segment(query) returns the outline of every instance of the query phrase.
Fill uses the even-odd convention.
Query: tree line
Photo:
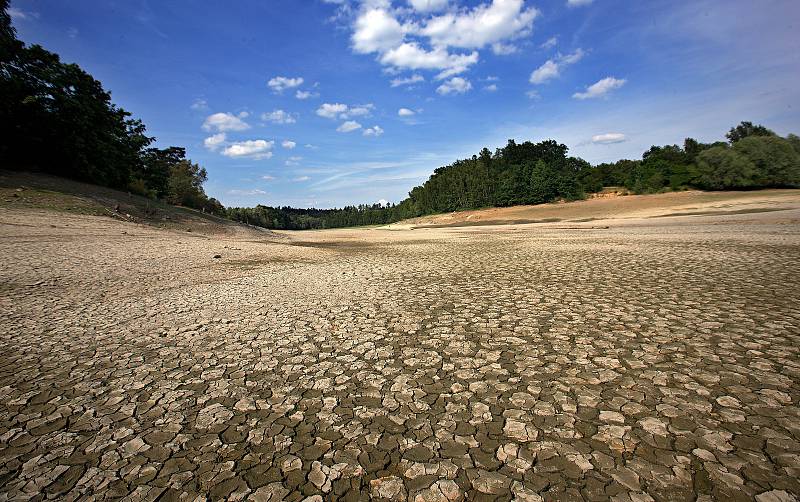
[[[792,133],[784,138],[763,126],[744,121],[729,130],[726,141],[705,144],[688,137],[682,145],[653,146],[638,159],[592,165],[582,159],[568,155],[568,147],[553,140],[517,143],[513,140],[492,152],[487,147],[471,157],[436,169],[425,183],[410,190],[408,197],[398,204],[349,206],[339,209],[308,209],[259,205],[253,208],[223,207],[219,201],[206,195],[202,185],[207,179],[206,169],[186,158],[185,148],[175,146],[162,149],[152,147],[155,138],[146,135],[145,124],[114,104],[102,84],[75,64],[61,63],[59,56],[37,45],[27,45],[17,39],[8,11],[8,0],[0,0],[0,160],[5,168],[38,171],[124,190],[148,197],[225,216],[233,220],[272,229],[311,229],[384,224],[422,215],[495,206],[545,203],[560,200],[578,200],[609,186],[622,186],[637,194],[694,188],[709,190],[800,187],[800,138]]]
[[[437,169],[423,185],[413,188],[406,199],[395,205],[362,205],[328,210],[259,206],[252,208],[227,208],[226,213],[230,219],[273,229],[309,229],[384,224],[424,215],[487,207],[545,203],[561,200],[578,200],[609,186],[623,187],[636,194],[689,189],[717,190],[800,187],[800,138],[792,133],[784,138],[763,126],[743,122],[729,130],[726,142],[702,143],[688,137],[682,145],[653,146],[643,154],[641,160],[623,160],[593,166],[582,159],[569,156],[567,147],[552,140],[516,143],[513,139],[493,153],[486,148],[470,158]]]
[[[185,149],[180,147],[158,148],[152,147],[155,138],[146,135],[146,128],[142,121],[131,117],[130,113],[112,102],[110,93],[103,88],[102,84],[77,65],[62,62],[58,56],[38,45],[28,45],[17,39],[8,10],[9,0],[0,0],[0,144],[0,161],[4,167],[15,170],[38,171],[127,191],[152,198],[201,210],[223,214],[222,204],[206,195],[202,186],[208,176],[205,169],[187,159]]]

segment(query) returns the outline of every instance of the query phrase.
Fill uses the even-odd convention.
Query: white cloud
[[[281,76],[277,76],[270,79],[267,84],[275,93],[281,93],[286,89],[298,87],[305,81],[302,77],[295,77],[293,78]]]
[[[609,144],[620,143],[626,141],[626,138],[625,134],[619,133],[606,133],[592,136],[592,142],[596,144]]]
[[[249,129],[251,127],[242,120],[250,115],[246,112],[242,112],[235,116],[234,114],[225,112],[227,113],[216,113],[211,115],[206,118],[202,126],[203,130],[210,131],[224,132],[227,131],[241,131]]]
[[[565,55],[559,55],[554,59],[548,60],[535,70],[531,74],[529,81],[534,84],[541,84],[559,76],[562,69],[567,66],[576,63],[582,59],[585,54],[583,50],[579,48],[574,53]]]
[[[546,50],[556,46],[558,42],[558,41],[557,37],[553,36],[554,37],[551,37],[546,41],[540,45],[541,48]]]
[[[331,104],[329,103],[324,103],[317,109],[316,114],[320,116],[331,119],[335,119],[338,115],[346,112],[349,108],[346,104],[336,103]]]
[[[292,181],[297,182],[301,182],[310,180],[310,178],[311,177],[303,175],[305,176],[299,176],[292,179]]]
[[[391,87],[395,87],[417,83],[425,81],[424,76],[417,74],[415,74],[406,78],[399,78],[393,79],[390,83]]]
[[[225,192],[229,195],[251,196],[256,195],[265,195],[268,193],[260,189],[252,189],[248,190],[236,189],[232,189]]]
[[[303,159],[303,157],[299,156],[290,156],[285,162],[286,167],[287,166],[295,166],[299,164],[299,161]]]
[[[498,42],[492,44],[492,52],[497,55],[509,55],[518,52],[519,48],[512,44],[506,44]]]
[[[286,149],[294,149],[296,146],[296,142],[289,140],[283,140],[281,144],[282,147]]]
[[[526,95],[529,99],[536,100],[540,98],[539,92],[533,89],[526,92]]]
[[[531,74],[529,81],[535,84],[540,84],[558,76],[559,74],[559,66],[554,60],[548,60],[535,70]]]
[[[350,107],[342,117],[342,118],[346,118],[349,116],[365,116],[369,115],[374,108],[374,104],[366,104],[364,105],[354,105]]]
[[[455,77],[440,85],[435,91],[441,95],[458,94],[464,93],[472,89],[472,85],[469,80],[459,77]]]
[[[570,7],[574,7],[583,6],[591,4],[594,0],[567,0],[567,5]]]
[[[398,115],[401,117],[409,117],[415,115],[414,111],[407,108],[400,108],[398,111]]]
[[[408,3],[417,11],[423,13],[437,12],[445,9],[448,5],[448,0],[408,0]]]
[[[11,17],[12,21],[27,20],[33,18],[38,18],[39,14],[36,12],[28,11],[24,11],[20,9],[13,7],[9,7],[7,10],[8,15]]]
[[[332,119],[347,119],[351,117],[364,116],[369,116],[374,108],[374,104],[348,105],[340,103],[324,103],[317,109],[316,114],[322,117]]]
[[[272,122],[278,124],[291,124],[296,122],[296,117],[293,115],[281,109],[277,109],[273,111],[261,114],[261,120]]]
[[[260,178],[265,181],[272,181],[276,178],[270,175],[262,175]]]
[[[603,97],[613,90],[621,87],[626,83],[626,79],[617,79],[613,77],[607,77],[588,87],[585,92],[580,92],[573,94],[573,98],[582,100]]]
[[[199,110],[203,111],[208,109],[208,104],[206,100],[202,99],[196,99],[190,107],[193,110]]]
[[[382,135],[384,131],[380,126],[376,125],[372,127],[364,129],[362,134],[365,136],[374,136],[376,137]]]
[[[380,199],[376,202],[380,205],[382,206],[386,206],[390,203],[385,199]]]
[[[421,47],[415,42],[410,43],[404,43],[397,47],[386,52],[380,58],[381,63],[400,69],[407,69],[416,70],[420,69],[435,70],[441,70],[437,78],[442,79],[466,71],[469,67],[477,62],[479,57],[478,52],[474,51],[469,54],[452,54],[440,46],[429,51]]]
[[[355,121],[346,121],[337,128],[337,132],[342,132],[347,133],[361,128],[362,125]]]
[[[354,52],[361,54],[377,54],[377,61],[387,67],[386,73],[396,73],[405,70],[430,70],[438,72],[437,79],[442,80],[464,72],[479,61],[479,50],[489,47],[496,54],[502,55],[517,52],[518,48],[513,41],[530,34],[539,12],[536,8],[526,7],[525,0],[490,0],[470,8],[453,5],[447,0],[407,0],[411,8],[393,7],[392,0],[361,0],[359,10],[352,25],[351,45]],[[391,81],[392,87],[423,81],[421,75],[408,78],[397,78]],[[470,49],[470,52],[458,52],[458,49]],[[355,6],[360,2],[346,3]]]
[[[224,155],[233,158],[251,158],[257,160],[272,158],[273,154],[271,150],[274,145],[274,141],[270,141],[260,139],[256,140],[249,140],[232,143],[221,152]]]
[[[384,8],[372,8],[363,11],[356,20],[351,40],[355,51],[362,54],[386,51],[402,43],[406,29]]]
[[[211,151],[216,151],[226,140],[226,133],[218,133],[204,139],[204,147]]]
[[[522,36],[530,33],[534,20],[539,13],[535,8],[524,9],[524,0],[494,0],[489,4],[482,4],[469,11],[458,13],[448,13],[430,19],[420,31],[422,35],[429,37],[434,46],[478,49],[487,45]]]
[[[295,94],[296,99],[303,100],[319,97],[319,93],[314,92],[310,91],[297,90]]]
[[[484,87],[484,90],[488,92],[495,92],[498,90],[498,86],[495,84],[491,84],[489,85]]]

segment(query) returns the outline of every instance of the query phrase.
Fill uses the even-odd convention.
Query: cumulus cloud
[[[441,95],[458,94],[462,94],[472,89],[472,85],[470,81],[460,77],[454,77],[444,83],[437,88],[436,92]]]
[[[250,158],[256,160],[272,158],[273,154],[271,150],[274,145],[274,141],[269,141],[261,139],[256,140],[249,140],[238,142],[234,142],[221,151],[222,155],[233,158]]]
[[[361,128],[362,126],[361,124],[355,121],[346,121],[337,128],[337,132],[341,132],[346,133],[354,131]]]
[[[537,9],[525,6],[525,0],[494,0],[469,8],[449,8],[448,0],[408,0],[411,8],[394,8],[389,0],[364,0],[352,26],[351,44],[354,52],[361,54],[377,54],[377,61],[396,73],[403,70],[429,70],[438,72],[437,79],[443,80],[464,72],[479,61],[479,50],[489,47],[496,54],[510,54],[519,50],[513,41],[531,33],[534,21],[540,13]],[[422,81],[422,77],[413,76],[411,80],[398,78],[392,81],[393,87]]]
[[[567,0],[567,6],[571,7],[575,7],[584,6],[591,4],[594,0]]]
[[[559,75],[559,66],[554,60],[548,60],[535,70],[531,74],[529,81],[535,84],[541,84]]]
[[[283,140],[281,144],[282,147],[286,149],[294,149],[296,146],[296,142],[289,140]]]
[[[384,131],[380,126],[376,125],[372,127],[364,129],[362,133],[365,136],[374,136],[376,137],[382,135]]]
[[[249,129],[250,127],[243,119],[250,115],[246,112],[242,112],[237,115],[227,112],[223,113],[219,112],[211,115],[206,118],[202,126],[203,130],[210,131],[224,132],[227,131],[241,131]]]
[[[311,91],[297,90],[295,94],[296,99],[303,100],[319,97],[319,93],[313,92]]]
[[[613,77],[607,77],[587,87],[586,92],[580,92],[573,94],[573,98],[582,100],[603,97],[612,91],[621,87],[626,83],[626,79],[617,79]]]
[[[388,10],[381,8],[371,8],[361,13],[356,20],[353,34],[351,38],[353,49],[358,53],[363,54],[386,51],[400,44],[403,40],[406,30],[400,23]]]
[[[290,156],[285,162],[286,167],[287,166],[294,166],[298,165],[300,160],[304,157],[298,156]]]
[[[270,79],[267,84],[270,89],[276,93],[280,93],[287,89],[294,88],[298,87],[303,84],[304,80],[302,77],[293,77],[293,78],[281,76],[277,76]]]
[[[433,46],[444,46],[471,49],[478,49],[487,45],[526,35],[531,31],[534,19],[538,16],[539,12],[534,8],[524,9],[524,0],[494,0],[489,4],[482,4],[469,11],[457,13],[449,13],[431,18],[419,32],[423,35],[429,37]]]
[[[440,46],[429,51],[421,47],[416,42],[404,43],[399,46],[384,53],[380,58],[380,63],[402,69],[417,70],[421,69],[430,70],[440,70],[437,79],[443,79],[464,72],[472,65],[478,62],[479,56],[477,50],[467,54],[452,54]]]
[[[409,117],[415,115],[415,113],[413,110],[406,108],[400,108],[398,111],[398,115],[401,117]]]
[[[425,81],[424,76],[417,74],[412,75],[412,76],[404,78],[399,78],[393,79],[390,83],[391,87],[396,87],[405,85],[409,85]]]
[[[293,115],[281,109],[276,109],[274,111],[262,114],[261,117],[262,120],[271,122],[277,124],[292,124],[296,122],[296,117]]]
[[[374,104],[350,105],[339,103],[324,103],[317,109],[316,114],[322,117],[332,119],[347,119],[351,117],[364,116],[369,116],[374,108]]]
[[[625,134],[619,133],[606,133],[592,136],[592,142],[596,144],[607,144],[620,143],[626,141],[626,137]]]
[[[529,81],[534,84],[541,84],[559,76],[562,69],[567,66],[574,64],[581,60],[585,54],[583,50],[579,48],[573,53],[565,55],[560,54],[554,59],[548,60],[535,70],[531,74]]]
[[[436,12],[443,10],[448,6],[448,0],[407,0],[413,9],[421,13],[425,13]]]
[[[484,90],[488,92],[495,92],[498,90],[498,86],[495,84],[491,84],[489,85],[484,87]]]
[[[204,147],[211,151],[216,151],[226,140],[226,133],[218,133],[204,139]]]
[[[324,103],[317,109],[316,114],[324,118],[335,119],[340,114],[344,113],[349,109],[348,105],[339,103]]]

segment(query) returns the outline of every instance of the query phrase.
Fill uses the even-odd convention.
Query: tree
[[[696,183],[699,187],[713,190],[734,189],[746,188],[752,186],[755,173],[755,165],[746,157],[726,146],[716,146],[699,153],[698,159]]]
[[[800,185],[800,155],[789,140],[776,136],[750,136],[736,142],[733,149],[753,163],[755,168],[754,185],[764,187],[791,187]]]
[[[731,144],[733,144],[745,138],[752,136],[777,136],[774,132],[761,125],[755,125],[751,122],[747,121],[743,121],[738,125],[730,129],[726,136]]]
[[[188,160],[182,160],[171,167],[168,201],[172,204],[201,209],[208,200],[202,187],[203,183],[207,180],[207,173],[205,169],[194,163]]]

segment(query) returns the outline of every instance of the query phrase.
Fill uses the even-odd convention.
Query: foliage
[[[164,149],[148,148],[155,139],[147,136],[144,124],[125,110],[112,103],[110,93],[96,80],[77,65],[63,63],[58,56],[37,45],[28,46],[17,40],[8,11],[8,0],[0,0],[0,138],[0,162],[11,169],[43,171],[56,175],[134,192],[154,198],[169,199],[194,208],[205,209],[209,202],[201,186],[205,178],[205,169],[185,167],[185,149],[177,147]]]
[[[726,136],[731,144],[733,144],[748,137],[755,136],[777,136],[774,132],[767,128],[761,125],[755,125],[748,121],[743,121],[738,125],[730,129]]]
[[[702,188],[716,190],[728,188],[744,188],[752,186],[754,182],[755,167],[749,159],[728,146],[715,146],[700,153],[698,157],[698,174],[695,183]]]
[[[800,155],[789,140],[776,136],[750,136],[736,142],[733,146],[734,151],[742,155],[751,161],[755,166],[754,185],[761,187],[790,187],[800,185]]]

